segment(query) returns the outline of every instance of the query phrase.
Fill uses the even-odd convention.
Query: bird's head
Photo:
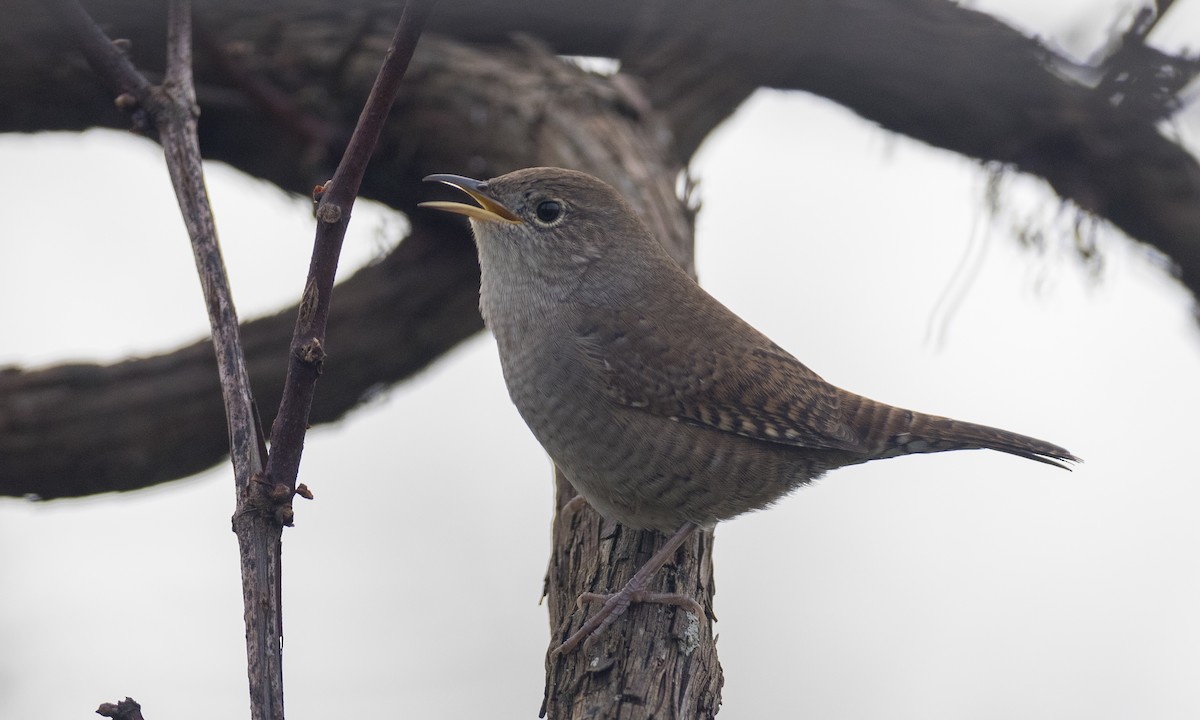
[[[557,168],[538,167],[520,170],[485,181],[444,174],[427,176],[426,181],[446,183],[468,194],[477,204],[443,201],[423,202],[420,206],[468,216],[475,235],[485,278],[490,274],[493,282],[512,283],[527,279],[567,293],[577,290],[587,269],[598,263],[646,264],[652,255],[657,263],[664,254],[643,223],[616,190],[603,181],[581,172]]]

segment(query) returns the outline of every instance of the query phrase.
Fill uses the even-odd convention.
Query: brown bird
[[[621,591],[605,596],[582,595],[580,600],[604,599],[604,607],[555,651],[565,653],[615,620],[634,601],[654,600],[699,608],[693,599],[645,593],[649,581],[694,530],[771,504],[794,489],[837,467],[908,454],[987,448],[1059,466],[1078,459],[1057,445],[1003,430],[889,406],[834,387],[712,297],[675,264],[634,211],[612,187],[585,173],[557,168],[528,168],[485,181],[439,174],[424,179],[454,185],[479,203],[428,202],[421,205],[470,217],[482,270],[480,310],[495,337],[510,397],[539,442],[582,497],[606,518],[637,528],[674,534]]]

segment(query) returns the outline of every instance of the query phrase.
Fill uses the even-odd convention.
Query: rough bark
[[[710,617],[697,619],[680,608],[654,604],[635,605],[600,636],[591,651],[581,649],[559,656],[546,656],[547,679],[542,714],[552,719],[713,718],[719,710],[723,680],[712,633],[713,570],[711,560],[712,534],[698,531],[685,544],[674,561],[663,568],[653,582],[651,591],[684,593],[702,603]],[[562,642],[585,621],[577,609],[576,599],[581,592],[603,593],[618,590],[648,560],[663,539],[655,532],[636,532],[607,521],[583,503],[564,509],[575,493],[561,473],[556,473],[557,495],[553,550],[546,585],[552,646]]]

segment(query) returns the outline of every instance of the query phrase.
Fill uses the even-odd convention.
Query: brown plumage
[[[430,176],[470,193],[480,206],[435,201],[426,206],[471,216],[482,268],[481,310],[496,339],[510,396],[536,437],[579,492],[601,514],[630,526],[676,533],[650,564],[641,586],[690,531],[768,505],[797,487],[836,467],[907,454],[978,448],[992,449],[1059,466],[1077,459],[1062,447],[1011,432],[896,408],[847,392],[828,383],[709,295],[676,265],[614,188],[584,173],[552,168],[531,168],[482,182],[456,176]],[[600,629],[625,608],[640,588],[626,587],[605,604],[608,620],[592,620]],[[587,626],[563,644],[567,650],[592,631]]]

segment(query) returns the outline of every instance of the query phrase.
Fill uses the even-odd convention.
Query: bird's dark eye
[[[563,210],[561,202],[553,200],[544,200],[537,205],[535,210],[536,218],[541,224],[550,225],[556,222],[561,217]]]

